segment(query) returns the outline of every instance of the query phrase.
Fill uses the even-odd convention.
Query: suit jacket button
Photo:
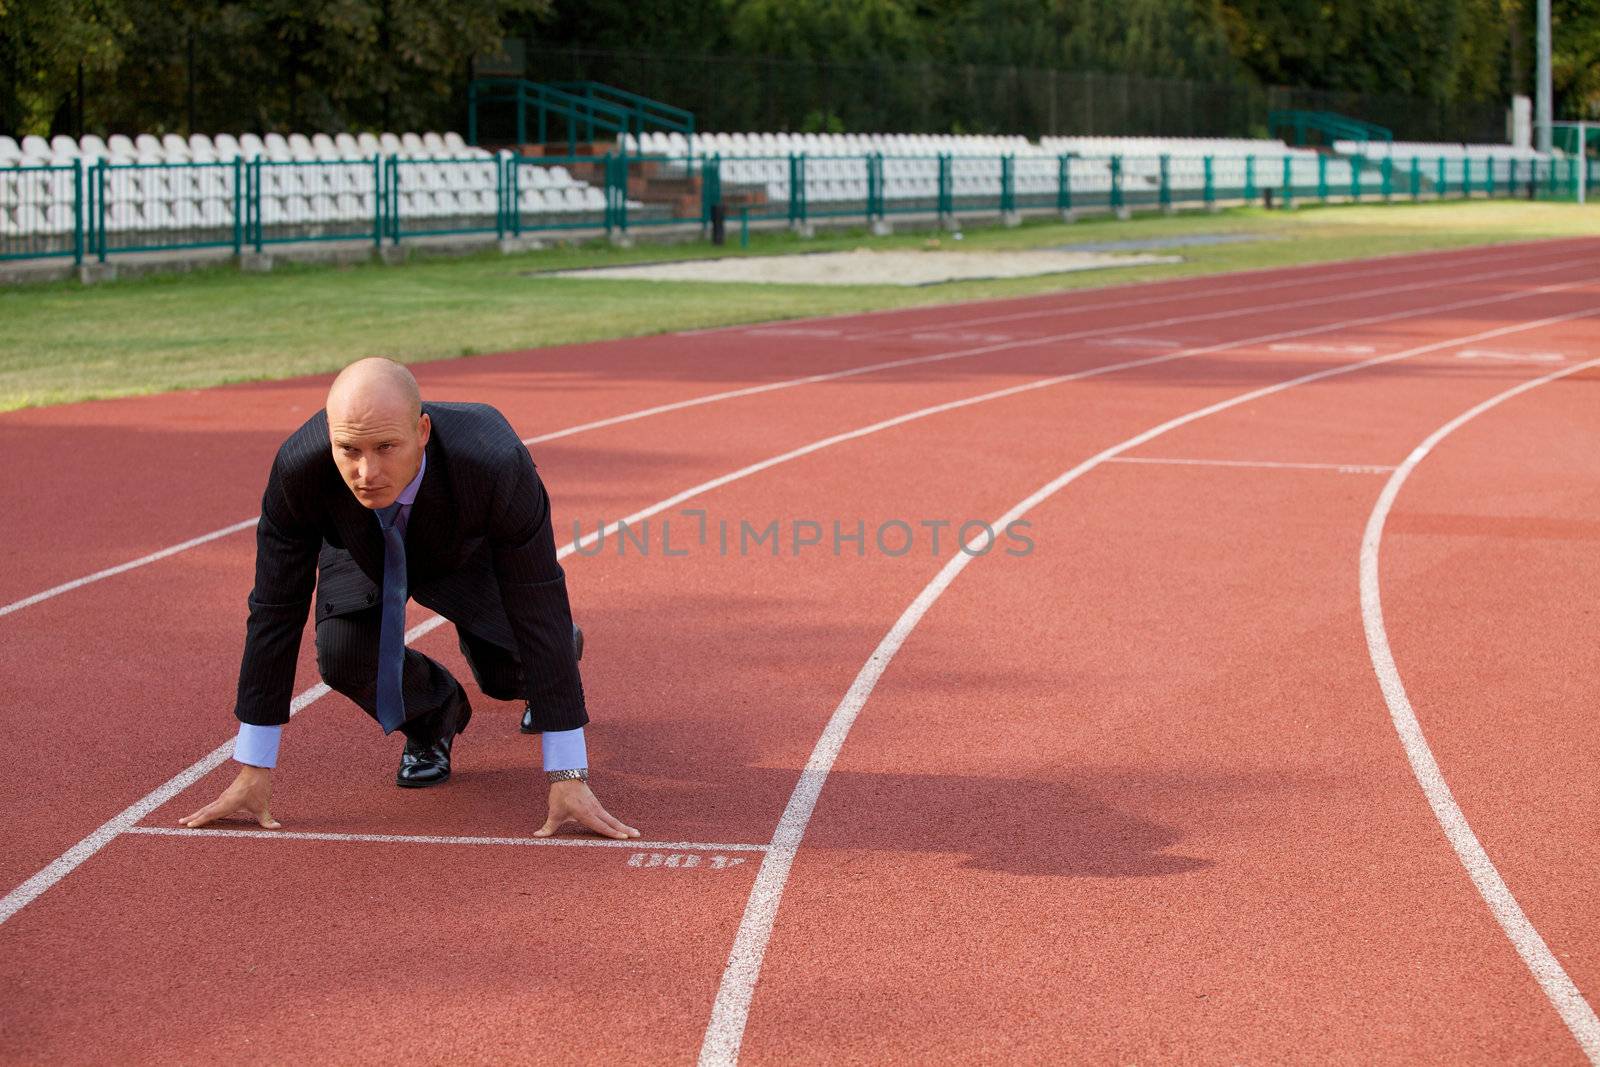
[[[376,603],[377,599],[377,595],[374,593],[368,593],[367,596],[367,603],[370,605]]]

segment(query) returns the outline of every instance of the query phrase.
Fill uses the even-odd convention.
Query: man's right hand
[[[255,820],[262,828],[281,829],[281,824],[271,816],[269,809],[271,793],[270,769],[244,765],[233,782],[217,800],[180,820],[179,824],[192,829],[237,814]]]

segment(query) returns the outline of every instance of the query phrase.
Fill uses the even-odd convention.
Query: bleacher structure
[[[16,254],[12,246],[48,247],[19,239],[77,236],[88,252],[149,250],[180,246],[401,235],[472,231],[513,209],[505,202],[505,169],[512,155],[467,145],[458,133],[222,135],[109,136],[0,138],[0,256]],[[604,191],[559,164],[525,168],[513,210],[532,226],[598,226],[608,208]]]
[[[235,252],[300,241],[366,241],[379,246],[435,235],[515,236],[565,230],[608,232],[651,225],[710,226],[716,218],[807,227],[813,220],[851,218],[882,224],[891,216],[928,216],[952,224],[961,216],[985,213],[1011,220],[1029,213],[1098,211],[1377,199],[1573,195],[1580,177],[1577,159],[1497,146],[1357,141],[1310,149],[1275,140],[1058,137],[1031,141],[1020,136],[698,132],[625,128],[609,140],[569,146],[563,155],[543,155],[544,145],[479,148],[455,133],[168,135],[0,138],[0,259],[71,256],[76,262],[129,252],[229,246]]]

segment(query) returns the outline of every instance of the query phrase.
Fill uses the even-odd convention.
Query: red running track
[[[583,1061],[1408,1060],[1580,1062],[1594,1052],[1580,1011],[1559,1011],[1462,866],[1405,757],[1364,639],[1357,566],[1364,528],[1392,469],[1437,428],[1491,396],[1599,355],[1600,242],[1563,241],[488,357],[417,368],[429,397],[491,399],[531,438],[613,420],[531,446],[556,499],[559,540],[720,480],[653,516],[656,553],[569,555],[569,580],[586,630],[596,788],[647,844],[528,845],[544,801],[513,707],[483,699],[449,786],[412,795],[389,785],[395,753],[341,697],[315,698],[287,731],[274,808],[289,834],[159,834],[226,780],[201,759],[225,741],[253,546],[242,531],[19,608],[32,595],[249,518],[275,444],[322,400],[326,378],[0,416],[6,495],[0,629],[14,775],[4,781],[9,846],[0,857],[0,1057],[10,1062],[579,1060]],[[1600,977],[1595,938],[1593,677],[1595,373],[1579,370],[1508,400],[1449,435],[1409,474],[1386,525],[1381,575],[1388,637],[1408,694],[1463,815],[1586,1009]],[[681,545],[694,520],[794,524],[993,519],[1088,460],[1091,464],[1027,511],[1032,554],[989,553],[935,590],[954,550],[922,536],[909,554],[815,548],[723,556],[714,543],[663,559],[660,521]],[[465,675],[448,631],[431,631],[417,643]],[[317,681],[305,642],[300,690]]]

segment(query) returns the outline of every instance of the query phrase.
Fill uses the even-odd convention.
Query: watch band
[[[588,769],[585,767],[551,771],[546,771],[547,779],[552,783],[561,781],[574,780],[588,782]]]

